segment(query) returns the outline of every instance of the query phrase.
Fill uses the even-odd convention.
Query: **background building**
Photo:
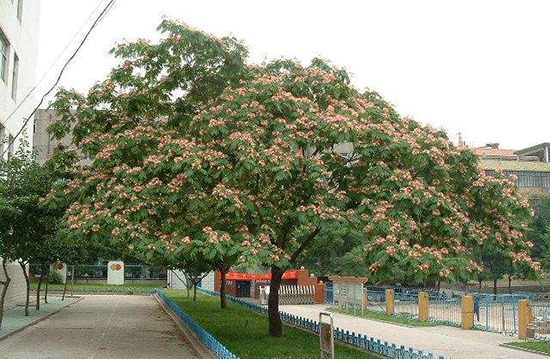
[[[491,143],[483,147],[473,149],[481,158],[481,165],[488,175],[494,175],[497,171],[501,171],[508,175],[513,175],[517,176],[517,182],[521,192],[535,202],[542,197],[550,195],[550,143],[544,143],[524,149],[516,150],[500,149],[498,143]]]
[[[59,141],[55,140],[48,134],[47,129],[51,123],[56,121],[57,117],[54,110],[39,109],[35,115],[33,133],[32,132],[33,139],[33,148],[37,154],[37,161],[42,165],[52,153],[58,142]],[[71,136],[67,136],[60,141],[66,146],[71,146]]]
[[[33,0],[0,0],[0,117],[1,125],[0,132],[3,137],[15,136],[23,125],[25,119],[32,111],[34,104],[31,96],[16,110],[17,106],[31,90],[35,84],[35,74],[37,57],[39,10],[39,1]],[[28,136],[32,136],[32,121],[29,121],[26,131]],[[28,138],[28,142],[32,142],[32,138]]]
[[[0,0],[0,136],[3,140],[13,138],[23,125],[25,119],[33,110],[34,103],[30,97],[16,110],[18,105],[32,89],[35,84],[35,73],[37,57],[39,13],[39,0]],[[8,270],[12,278],[6,300],[6,309],[24,300],[25,290],[24,278],[20,266],[16,264],[9,264]],[[27,139],[32,146],[32,132],[32,121],[30,121],[26,128]],[[15,146],[11,146],[6,156],[12,153],[16,150],[19,138]],[[6,144],[0,144],[0,152],[4,152]],[[3,279],[3,275],[0,271],[0,279]]]

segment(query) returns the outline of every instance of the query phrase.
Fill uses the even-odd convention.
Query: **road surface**
[[[25,358],[42,359],[141,359],[164,359],[199,358],[188,343],[181,335],[177,327],[152,296],[110,295],[95,295],[86,297],[74,305],[0,342],[0,358],[5,359],[21,359]]]

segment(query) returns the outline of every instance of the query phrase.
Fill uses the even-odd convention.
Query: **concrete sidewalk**
[[[0,340],[1,340],[24,328],[45,318],[74,303],[78,298],[66,298],[63,302],[60,297],[50,296],[47,304],[41,301],[41,309],[37,312],[35,308],[36,301],[30,303],[29,310],[29,316],[24,316],[24,306],[18,306],[5,311],[2,326],[0,329]]]
[[[443,355],[448,359],[540,359],[547,358],[547,356],[525,352],[499,346],[501,343],[518,342],[517,338],[504,335],[479,331],[464,331],[458,328],[445,326],[423,327],[407,327],[375,321],[337,313],[333,313],[335,324],[339,328],[392,343],[398,346],[412,347],[425,353],[432,353],[436,355]],[[320,312],[325,310],[326,305],[297,305],[295,306],[281,306],[280,311],[318,321]]]
[[[43,321],[24,330],[0,342],[0,358],[5,359],[19,359],[23,358],[44,359],[105,359],[109,358],[126,359],[154,358],[159,359],[199,358],[188,342],[184,339],[176,326],[152,296],[106,295],[108,296],[85,296],[83,300]]]

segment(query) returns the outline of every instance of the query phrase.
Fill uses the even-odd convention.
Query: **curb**
[[[505,343],[501,343],[503,344],[499,344],[499,346],[503,347],[517,350],[546,356],[550,356],[550,354],[545,352],[543,352],[532,349],[523,348],[512,345]]]
[[[9,333],[2,336],[0,336],[0,341],[2,341],[28,328],[29,327],[39,323],[47,319],[53,315],[58,313],[65,309],[66,309],[71,307],[85,298],[81,297],[78,297],[74,302],[55,311],[47,314],[17,329],[16,329]]]
[[[434,327],[439,325],[427,326],[417,326],[400,323],[393,322],[380,319],[376,319],[365,317],[358,316],[351,314],[335,311],[328,309],[324,309],[328,312],[338,314],[350,316],[356,318],[368,320],[382,323],[386,324],[399,326],[402,327],[411,328]]]
[[[194,351],[199,355],[201,359],[218,359],[218,357],[205,345],[202,342],[179,318],[166,304],[156,293],[153,296],[163,309],[174,322],[176,324],[180,331],[190,344]]]

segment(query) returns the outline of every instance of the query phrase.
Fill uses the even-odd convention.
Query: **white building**
[[[15,136],[22,126],[26,117],[31,113],[35,104],[32,97],[26,100],[22,106],[7,120],[19,103],[31,90],[35,84],[35,75],[37,58],[38,36],[40,9],[38,0],[0,0],[0,121],[1,125],[0,132],[3,137]],[[31,120],[26,127],[27,138],[32,147],[32,134],[33,124]]]
[[[40,11],[39,0],[0,0],[0,134],[2,139],[15,136],[23,125],[25,119],[31,112],[35,104],[31,96],[13,115],[11,115],[19,103],[30,91],[35,84],[35,73],[37,58],[38,32]],[[22,271],[18,264],[10,264],[8,268],[12,280],[7,296],[5,306],[8,308],[24,301],[25,286]],[[26,131],[28,143],[32,146],[33,124],[31,120],[27,125]],[[16,141],[16,145],[11,147],[9,152],[13,153],[17,147],[18,141]],[[0,152],[3,152],[6,145],[2,143]],[[4,278],[0,270],[0,281]]]

